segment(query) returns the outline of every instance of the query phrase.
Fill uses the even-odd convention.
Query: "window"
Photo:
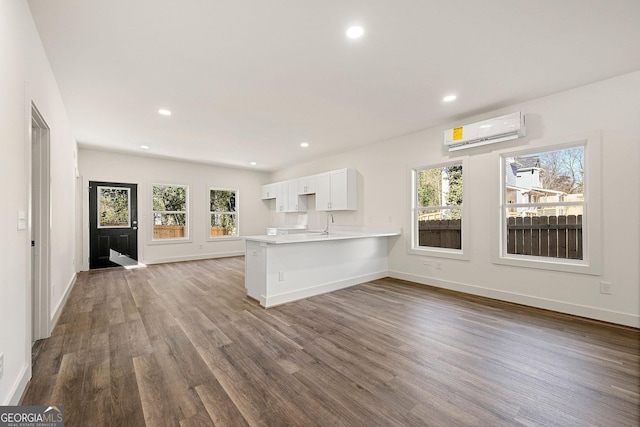
[[[210,209],[209,213],[210,221],[210,237],[214,238],[238,236],[237,198],[237,191],[233,190],[212,188],[210,191]]]
[[[153,240],[172,239],[188,239],[188,186],[184,185],[174,185],[154,184],[152,187],[153,221]]]
[[[588,156],[590,150],[595,154],[599,146],[599,138],[584,140],[543,149],[504,153],[499,156],[501,165],[500,242],[498,263],[502,263],[565,271],[575,271],[593,274],[599,269],[597,260],[600,243],[593,230],[599,230],[599,155]]]
[[[130,219],[130,188],[97,186],[98,202],[98,221],[97,228],[128,228],[131,226]]]
[[[415,168],[412,172],[413,189],[412,193],[413,209],[412,253],[424,254],[457,258],[463,258],[464,238],[463,228],[464,216],[463,200],[464,196],[463,175],[463,160],[452,163]]]

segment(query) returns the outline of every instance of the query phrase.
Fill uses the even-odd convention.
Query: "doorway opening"
[[[50,241],[50,129],[33,102],[31,108],[31,179],[30,188],[31,198],[30,202],[31,234],[31,277],[32,343],[50,336],[50,260],[51,256]]]

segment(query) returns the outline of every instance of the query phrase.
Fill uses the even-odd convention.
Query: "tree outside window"
[[[130,226],[130,208],[129,210],[130,197],[128,188],[119,188],[98,186],[98,228],[118,228]]]
[[[210,189],[210,237],[214,238],[224,236],[238,236],[237,217],[237,191],[225,189]]]
[[[462,249],[462,214],[463,192],[463,168],[461,162],[451,165],[432,167],[427,167],[415,170],[415,222],[414,226],[416,233],[415,246],[452,249]]]
[[[188,186],[180,185],[168,185],[154,184],[152,188],[153,219],[154,223],[153,234],[153,239],[175,239],[188,237]]]

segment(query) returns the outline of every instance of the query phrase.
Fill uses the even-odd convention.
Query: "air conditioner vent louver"
[[[451,151],[466,149],[518,138],[526,135],[525,116],[522,112],[517,112],[490,119],[447,130],[444,133],[444,145]]]

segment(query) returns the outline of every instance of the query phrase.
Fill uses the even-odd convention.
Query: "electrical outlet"
[[[0,353],[0,380],[3,376],[4,353]]]
[[[611,282],[607,282],[601,281],[600,284],[600,293],[603,294],[611,295],[612,293],[612,284]]]
[[[278,274],[278,279],[279,281],[283,281],[285,280],[284,277],[284,273],[283,271],[279,271]]]

